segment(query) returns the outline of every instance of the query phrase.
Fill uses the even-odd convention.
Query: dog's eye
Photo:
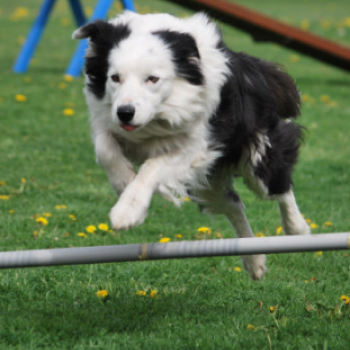
[[[150,83],[154,84],[158,82],[160,78],[153,76],[149,76],[146,80],[146,82],[152,82]]]
[[[120,83],[120,79],[119,75],[116,74],[111,76],[112,81],[116,83]]]

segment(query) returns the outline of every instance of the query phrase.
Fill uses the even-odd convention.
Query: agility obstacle
[[[49,266],[104,263],[151,260],[193,258],[205,257],[262,254],[297,253],[306,252],[350,249],[350,232],[344,233],[321,234],[302,236],[291,236],[252,238],[222,239],[214,240],[187,241],[164,243],[151,243],[123,245],[47,249],[0,252],[0,269]]]
[[[250,34],[256,42],[273,42],[306,55],[310,56],[318,60],[350,72],[350,47],[342,45],[332,41],[277,20],[261,13],[230,1],[220,0],[167,0],[197,11],[205,11],[211,16],[226,23]]]

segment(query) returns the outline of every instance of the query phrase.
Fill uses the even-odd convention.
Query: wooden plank
[[[205,11],[211,16],[223,22],[236,27],[252,35],[253,39],[258,42],[265,41],[269,41],[277,43],[281,45],[312,57],[318,60],[345,70],[350,72],[350,48],[336,43],[311,33],[292,26],[242,6],[223,0],[168,0],[196,11]]]

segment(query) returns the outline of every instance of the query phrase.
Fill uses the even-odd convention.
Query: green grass
[[[238,257],[58,267],[0,271],[0,349],[311,349],[350,349],[350,308],[339,300],[342,295],[350,295],[350,262],[348,252],[326,252],[317,257],[314,253],[277,255],[268,257],[268,272],[261,283],[250,281],[247,273],[234,270],[242,265]],[[6,250],[155,242],[164,236],[176,240],[176,234],[182,234],[184,240],[194,240],[199,226],[208,227],[225,238],[233,237],[232,230],[223,218],[201,215],[194,203],[185,203],[180,210],[156,196],[153,200],[148,219],[143,225],[127,232],[89,234],[87,239],[76,236],[90,224],[108,223],[107,213],[116,200],[103,171],[95,163],[88,122],[88,114],[82,91],[83,77],[67,83],[63,79],[63,73],[77,44],[69,39],[74,26],[65,1],[59,1],[27,75],[15,75],[10,70],[20,47],[21,38],[27,34],[41,0],[26,2],[3,0],[0,6],[0,120],[1,126],[0,149],[0,195],[10,195],[8,200],[0,199],[0,224],[1,250]],[[319,226],[314,232],[338,232],[350,230],[350,144],[348,138],[350,127],[349,74],[272,44],[254,44],[247,35],[227,26],[222,26],[225,39],[233,49],[282,63],[296,80],[302,94],[307,96],[300,122],[308,128],[299,163],[295,170],[295,193],[302,212]],[[342,0],[242,1],[244,4],[292,24],[308,23],[309,30],[345,44],[350,43],[350,27],[343,21],[350,12],[350,3]],[[254,231],[273,236],[280,225],[276,203],[259,201],[237,180],[237,187],[246,205],[246,212]],[[189,14],[187,10],[161,0],[138,1],[140,11],[170,12],[178,15]],[[35,222],[35,215],[52,214],[44,228]],[[18,6],[26,6],[28,14],[16,20],[12,15]],[[109,299],[104,301],[98,299],[95,293],[101,289],[109,290]],[[15,100],[16,94],[24,94],[28,99],[22,103]],[[74,115],[65,117],[63,110],[68,107],[74,109]],[[321,95],[328,95],[331,102],[321,102]],[[157,298],[150,298],[150,290],[157,290]],[[147,296],[135,295],[138,290],[147,291]],[[331,227],[323,228],[325,221],[333,222]],[[269,307],[278,305],[277,310],[271,314]],[[66,209],[56,209],[56,205],[66,205]],[[85,1],[90,7],[95,1]],[[68,217],[75,214],[76,222]],[[327,20],[328,25],[321,24],[321,20]],[[251,323],[255,329],[246,328]]]

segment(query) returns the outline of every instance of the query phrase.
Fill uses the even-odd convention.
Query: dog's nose
[[[117,108],[117,114],[119,119],[124,123],[128,123],[133,119],[135,112],[135,107],[131,105],[122,105]]]

